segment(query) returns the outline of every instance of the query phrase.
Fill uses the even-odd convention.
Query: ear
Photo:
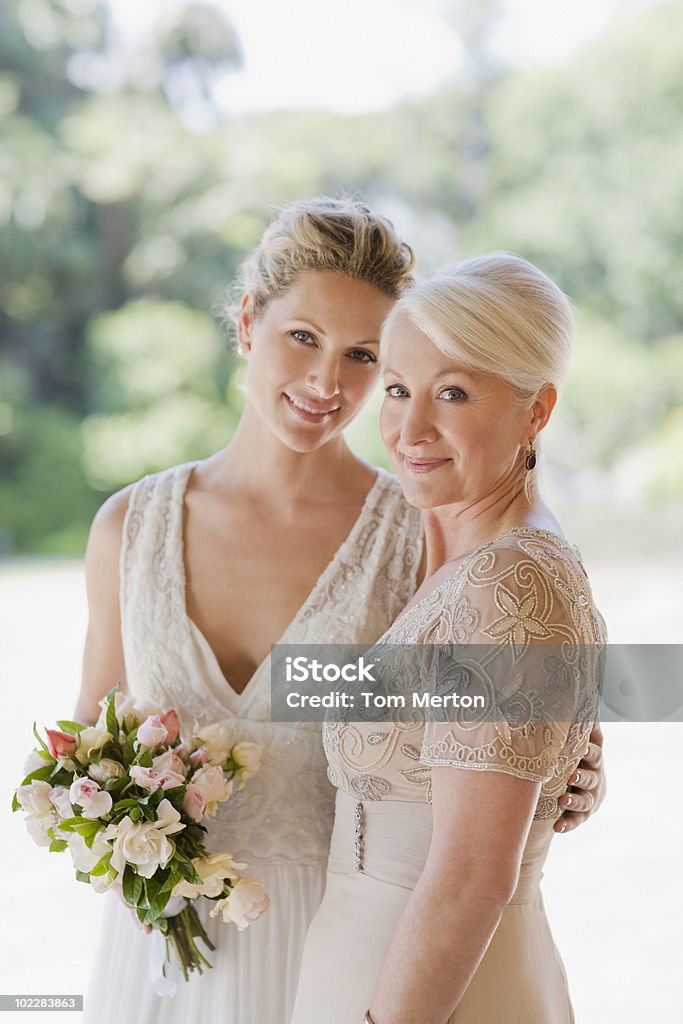
[[[238,345],[238,351],[242,356],[250,351],[252,342],[252,334],[254,319],[254,307],[253,298],[250,293],[245,293],[242,297],[240,304],[240,308],[236,324],[236,329]]]
[[[557,402],[557,388],[551,384],[546,384],[540,390],[530,410],[526,433],[523,444],[531,437],[535,438],[545,427]]]

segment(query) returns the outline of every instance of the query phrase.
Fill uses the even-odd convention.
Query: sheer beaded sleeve
[[[602,622],[594,607],[586,574],[575,550],[543,531],[520,530],[476,553],[440,591],[439,607],[433,605],[431,620],[423,622],[417,642],[443,643],[450,671],[438,670],[438,689],[457,695],[449,709],[429,711],[420,760],[427,765],[450,765],[479,770],[495,770],[552,785],[556,780],[558,792],[578,761],[597,713],[598,687],[604,640]],[[484,707],[468,706],[464,698],[478,696]]]

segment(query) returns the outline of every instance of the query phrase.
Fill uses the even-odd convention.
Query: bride
[[[352,455],[342,433],[377,384],[379,334],[382,323],[411,278],[413,255],[388,222],[356,201],[319,199],[291,204],[275,220],[242,270],[242,300],[235,314],[239,350],[247,361],[247,405],[230,445],[204,461],[177,466],[139,481],[107,501],[93,523],[86,562],[90,614],[77,719],[89,723],[98,716],[98,702],[116,681],[137,697],[177,711],[186,730],[228,720],[235,738],[257,741],[265,751],[264,769],[211,822],[207,845],[245,860],[271,896],[270,910],[242,934],[199,911],[216,951],[210,955],[213,969],[180,984],[172,1001],[156,994],[149,978],[149,937],[142,934],[126,906],[108,898],[103,934],[86,1003],[86,1020],[151,1022],[192,1019],[207,1024],[286,1024],[290,1018],[306,929],[322,898],[333,813],[333,789],[328,782],[319,726],[270,723],[270,648],[273,643],[369,643],[383,633],[417,588],[423,547],[420,513],[405,502],[396,479]],[[598,735],[580,781],[586,792],[574,791],[563,824],[570,829],[585,817],[600,786]]]
[[[543,273],[519,257],[496,253],[464,261],[408,291],[397,303],[383,331],[382,356],[386,390],[381,430],[409,502],[424,511],[428,571],[420,588],[372,652],[377,656],[402,644],[404,664],[412,644],[452,645],[468,688],[486,694],[490,713],[479,718],[460,714],[432,722],[396,711],[388,722],[326,722],[323,733],[332,779],[338,790],[326,892],[307,939],[293,1024],[523,1024],[570,1024],[573,1018],[564,969],[546,920],[539,884],[565,791],[580,762],[597,709],[599,673],[605,634],[579,555],[540,496],[535,470],[537,438],[550,417],[569,361],[573,324],[568,299]],[[391,677],[392,687],[401,686],[401,660]]]

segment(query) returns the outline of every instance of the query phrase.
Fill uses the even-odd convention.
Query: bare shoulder
[[[134,485],[129,485],[109,497],[102,505],[94,517],[89,534],[86,556],[86,563],[90,566],[94,563],[117,561],[120,551],[124,523],[129,504],[131,493]]]

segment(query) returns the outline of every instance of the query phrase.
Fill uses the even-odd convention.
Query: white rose
[[[204,800],[206,816],[211,817],[215,815],[218,803],[225,801],[232,795],[233,783],[226,778],[222,768],[212,765],[205,765],[192,775],[191,784],[194,791],[200,793]]]
[[[74,816],[73,808],[69,799],[69,793],[66,787],[60,786],[54,788],[50,796],[50,799],[60,818],[65,819]]]
[[[83,816],[87,818],[97,818],[107,814],[112,808],[112,797],[108,792],[101,790],[98,782],[86,777],[82,777],[74,780],[69,790],[69,796],[72,803],[81,807]]]
[[[214,917],[221,913],[224,922],[234,922],[238,930],[243,930],[260,917],[269,906],[269,899],[262,884],[254,879],[243,877],[238,880],[228,896],[224,899],[216,902],[213,908],[210,912],[210,916]]]
[[[203,727],[194,733],[195,739],[201,741],[194,746],[201,745],[207,747],[207,760],[213,765],[222,765],[227,759],[231,745],[231,736],[227,727],[221,723],[215,723]]]
[[[164,867],[172,855],[172,848],[166,836],[182,830],[185,826],[180,822],[180,815],[166,798],[160,802],[157,812],[158,817],[156,822],[144,822],[134,823],[128,816],[124,817],[118,825],[109,826],[102,834],[102,838],[106,840],[114,839],[111,865],[120,875],[123,871],[127,862],[137,867],[137,874],[150,879],[159,866]]]
[[[164,742],[168,736],[168,732],[158,715],[149,715],[138,728],[137,737],[141,744],[150,749],[151,749]]]
[[[182,896],[193,899],[200,895],[208,897],[216,897],[223,891],[225,878],[235,879],[239,877],[239,872],[245,868],[246,864],[235,862],[231,855],[227,853],[210,854],[207,858],[193,858],[193,866],[202,879],[202,884],[194,885],[184,880],[178,883],[173,890],[173,896]]]
[[[52,840],[48,833],[48,829],[57,825],[57,816],[53,813],[47,813],[37,816],[30,816],[25,819],[25,823],[28,831],[34,842],[39,846],[46,847],[50,845]]]
[[[111,735],[106,729],[99,726],[92,726],[81,730],[78,734],[78,745],[75,756],[81,764],[87,763],[93,750],[99,750],[112,738]]]
[[[109,778],[118,777],[122,777],[126,774],[125,769],[121,763],[111,758],[103,758],[97,763],[93,763],[88,766],[88,774],[99,783],[106,782]]]
[[[17,799],[22,807],[30,816],[35,817],[53,812],[53,806],[51,801],[52,787],[48,782],[41,780],[34,780],[29,784],[18,788],[16,792]]]
[[[141,721],[146,717],[144,712],[138,715],[138,710],[134,699],[131,695],[122,693],[117,691],[114,698],[115,704],[115,712],[119,725],[125,725],[129,730],[138,720]],[[99,703],[101,711],[97,721],[97,727],[106,728],[106,718],[108,697],[104,697]]]
[[[233,747],[231,753],[232,758],[239,766],[236,774],[238,789],[241,789],[247,781],[261,770],[263,762],[263,755],[262,748],[257,744],[247,741],[242,741]]]

